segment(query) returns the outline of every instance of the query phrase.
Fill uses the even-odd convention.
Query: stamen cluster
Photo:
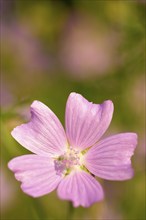
[[[81,157],[81,153],[78,151],[74,149],[70,146],[68,150],[64,154],[60,156],[56,159],[54,160],[54,164],[57,175],[62,175],[62,174],[66,175],[70,173],[70,172],[73,168],[78,167],[81,165],[81,160],[80,162]]]

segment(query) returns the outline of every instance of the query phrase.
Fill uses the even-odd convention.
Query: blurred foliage
[[[23,193],[20,189],[20,184],[14,178],[12,173],[8,170],[7,165],[8,161],[12,158],[29,152],[17,143],[10,135],[11,130],[16,126],[29,120],[29,107],[32,101],[36,99],[42,101],[54,111],[63,124],[66,100],[70,92],[74,91],[80,93],[89,100],[95,103],[100,103],[106,99],[110,99],[114,102],[115,108],[113,120],[108,132],[109,134],[114,133],[130,131],[138,133],[139,139],[139,144],[132,160],[135,171],[135,176],[132,180],[124,182],[117,182],[103,181],[106,196],[103,202],[94,204],[91,208],[85,209],[80,207],[74,210],[73,219],[82,219],[145,220],[145,180],[144,176],[145,152],[145,74],[145,15],[145,3],[139,0],[125,1],[71,0],[31,0],[27,1],[21,0],[7,0],[1,2],[2,13],[1,28],[2,26],[1,43],[1,84],[3,87],[1,97],[1,137],[2,141],[1,156],[1,168],[6,175],[6,179],[13,195],[5,201],[1,197],[1,203],[6,203],[2,211],[2,220],[15,219],[65,219],[68,211],[68,202],[59,200],[55,192],[38,199],[33,199]],[[97,35],[101,35],[105,32],[108,38],[111,32],[114,33],[115,39],[118,42],[116,48],[109,37],[109,45],[113,44],[113,50],[117,53],[113,58],[109,51],[102,50],[104,54],[108,53],[114,63],[112,67],[102,72],[87,70],[87,74],[80,76],[80,69],[77,75],[67,68],[65,64],[61,62],[60,53],[61,48],[65,48],[67,39],[69,39],[70,25],[76,33],[76,24],[73,20],[87,22]],[[84,63],[84,58],[74,48],[79,61]],[[92,57],[88,57],[89,63]],[[101,62],[105,63],[104,57]],[[89,28],[87,24],[87,33]],[[7,192],[7,189],[1,189]]]

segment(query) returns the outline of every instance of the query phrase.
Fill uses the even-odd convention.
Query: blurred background
[[[73,219],[125,220],[145,220],[145,180],[144,176],[145,170],[145,84],[145,19],[146,5],[144,0],[125,0],[121,1],[107,0],[21,0],[1,0],[1,104],[1,169],[0,173],[1,177],[1,217],[3,220],[14,219],[64,219],[66,218],[68,207],[68,202],[59,200],[55,191],[38,199],[33,199],[22,192],[20,188],[20,183],[15,180],[12,172],[8,170],[7,165],[8,161],[12,158],[29,152],[22,147],[11,137],[10,133],[13,128],[29,120],[30,116],[29,107],[33,100],[39,100],[43,102],[51,108],[59,118],[64,126],[64,116],[66,100],[70,92],[74,91],[81,94],[89,100],[95,103],[100,103],[107,99],[111,99],[114,102],[115,108],[114,116],[110,127],[106,135],[129,131],[137,133],[139,138],[139,144],[132,159],[135,175],[132,180],[122,182],[110,181],[102,181],[102,185],[105,191],[105,200],[86,209],[80,207],[75,209],[73,215]]]

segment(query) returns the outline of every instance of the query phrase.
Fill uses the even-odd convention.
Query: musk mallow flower
[[[29,123],[18,126],[12,132],[12,136],[23,146],[35,154],[30,154],[17,157],[11,160],[8,165],[9,167],[15,174],[16,179],[22,182],[21,187],[25,193],[33,197],[38,197],[49,193],[56,189],[59,197],[64,200],[71,200],[75,208],[80,206],[87,207],[103,199],[104,193],[101,185],[95,178],[95,176],[108,180],[126,180],[132,178],[133,172],[130,159],[133,153],[137,143],[137,135],[134,133],[120,133],[101,140],[100,139],[107,129],[111,121],[113,113],[113,103],[109,100],[105,101],[101,104],[93,104],[92,102],[88,102],[84,97],[76,93],[71,93],[67,101],[65,116],[65,132],[57,116],[45,105],[38,101],[34,101],[31,106],[31,119]]]

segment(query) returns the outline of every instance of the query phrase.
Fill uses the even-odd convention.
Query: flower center
[[[54,164],[56,172],[58,175],[62,175],[62,174],[66,175],[70,173],[73,168],[78,167],[81,165],[81,160],[80,162],[81,156],[82,154],[78,151],[74,149],[71,146],[67,151],[67,152],[60,156],[56,159],[54,160]]]

